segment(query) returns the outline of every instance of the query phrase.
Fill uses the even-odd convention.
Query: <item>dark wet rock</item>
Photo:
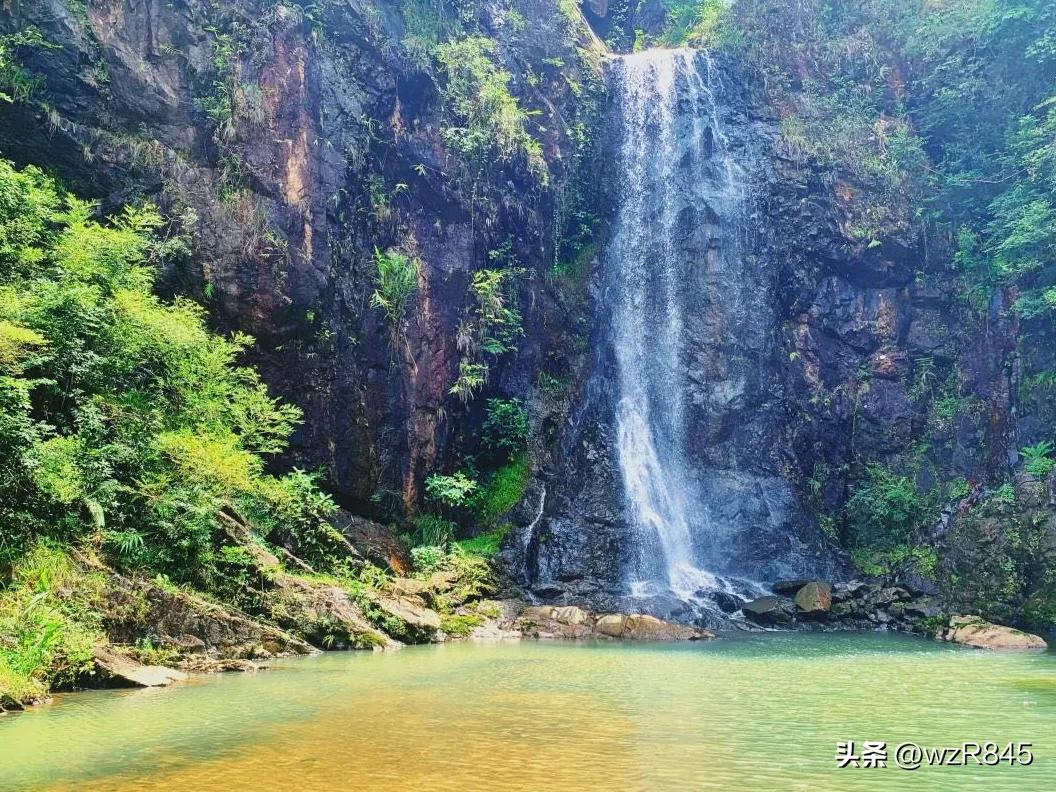
[[[795,613],[795,605],[790,599],[774,596],[764,596],[743,604],[741,610],[747,618],[761,625],[789,625],[794,621]]]
[[[741,607],[744,602],[744,600],[737,596],[723,591],[713,590],[715,591],[707,591],[700,595],[711,599],[723,613],[730,614],[737,612]]]
[[[903,613],[909,618],[919,620],[936,618],[942,614],[942,608],[937,601],[930,598],[923,598],[904,603]]]
[[[841,603],[863,597],[869,591],[869,584],[859,581],[851,581],[847,582],[838,582],[832,588],[832,599],[834,603]]]
[[[405,574],[413,568],[406,546],[393,535],[392,531],[380,524],[365,518],[342,511],[334,519],[337,528],[365,558],[381,568],[387,568],[398,574]]]
[[[795,597],[799,590],[809,583],[811,579],[790,579],[788,580],[780,580],[776,581],[772,584],[771,589],[776,595],[787,597]]]

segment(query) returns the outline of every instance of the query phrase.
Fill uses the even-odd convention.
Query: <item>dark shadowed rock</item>
[[[810,579],[789,579],[775,581],[770,588],[776,595],[787,597],[795,597],[799,590],[810,582]]]
[[[795,607],[791,600],[774,596],[764,596],[743,604],[741,610],[747,618],[761,625],[785,625],[790,624],[794,621]]]
[[[739,610],[744,602],[740,597],[730,593],[719,590],[706,592],[705,596],[711,599],[719,608],[723,612],[729,614],[734,613]]]

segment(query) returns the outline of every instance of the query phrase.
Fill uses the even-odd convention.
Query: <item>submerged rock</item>
[[[992,623],[977,616],[952,616],[946,629],[939,631],[935,638],[978,648],[1010,650],[1047,650],[1047,643],[1039,636],[1009,627]]]

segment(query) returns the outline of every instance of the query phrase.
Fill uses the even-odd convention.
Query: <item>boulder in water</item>
[[[600,635],[615,638],[638,640],[713,640],[716,636],[711,632],[687,625],[671,623],[649,615],[641,614],[609,614],[598,617],[595,630]]]
[[[830,610],[832,603],[832,593],[830,585],[823,581],[810,581],[800,588],[795,596],[795,603],[800,616],[815,618],[825,616]]]
[[[741,605],[741,610],[747,618],[761,625],[778,625],[789,624],[794,620],[795,606],[789,599],[774,596],[763,596]]]
[[[1047,650],[1047,643],[1039,636],[1009,627],[992,623],[977,616],[958,616],[951,617],[948,626],[937,634],[935,638],[978,648],[1010,650]]]
[[[528,636],[540,638],[578,639],[589,637],[594,629],[594,620],[590,613],[575,606],[533,606],[523,609],[514,626]]]

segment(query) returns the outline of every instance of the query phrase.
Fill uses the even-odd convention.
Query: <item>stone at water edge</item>
[[[686,625],[671,623],[646,614],[608,614],[599,617],[595,629],[598,634],[613,638],[636,640],[713,640],[716,636],[709,631]]]
[[[376,605],[388,614],[404,622],[412,627],[429,631],[440,630],[441,622],[439,614],[434,611],[404,597],[388,597],[380,596],[374,599]]]
[[[544,638],[577,639],[589,637],[594,629],[594,621],[590,613],[575,606],[529,606],[524,609],[514,623],[515,628],[532,637]]]
[[[92,653],[97,670],[112,679],[129,685],[141,687],[152,687],[167,686],[173,682],[187,680],[188,674],[165,666],[149,666],[141,664],[104,646],[97,646]]]
[[[936,638],[978,648],[1012,650],[1044,650],[1048,648],[1047,643],[1039,636],[1002,625],[991,623],[977,616],[958,616],[951,616],[948,627],[936,633]]]
[[[795,597],[795,603],[800,615],[817,617],[827,614],[831,608],[832,602],[832,590],[828,583],[821,581],[811,581],[801,587]]]
[[[763,596],[742,605],[741,610],[746,617],[759,624],[766,625],[776,625],[791,624],[794,614],[794,605],[790,600],[774,596]]]

